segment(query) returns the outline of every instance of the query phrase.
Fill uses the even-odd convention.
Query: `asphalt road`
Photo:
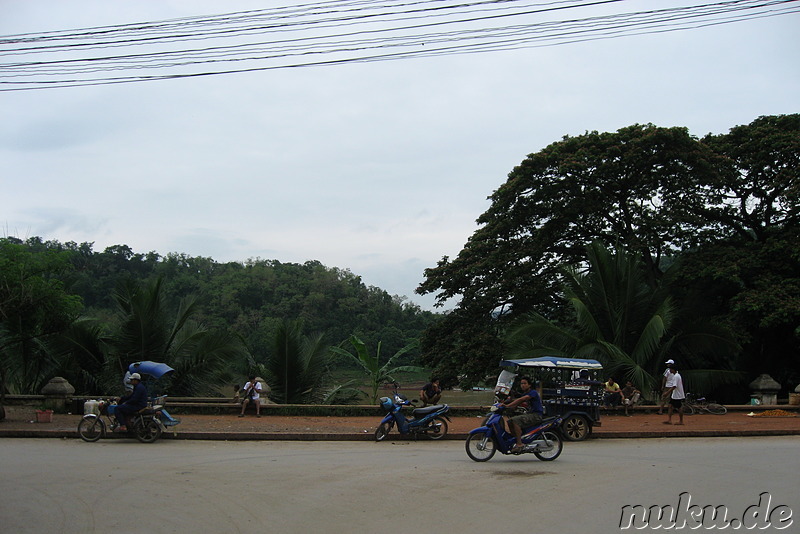
[[[149,446],[126,440],[107,440],[92,444],[75,439],[0,439],[0,533],[204,533],[472,532],[483,531],[593,533],[618,532],[624,505],[681,505],[690,494],[692,506],[726,505],[729,518],[740,518],[751,505],[799,512],[797,437],[694,438],[603,440],[566,444],[560,459],[543,463],[530,454],[517,457],[497,455],[487,463],[475,463],[466,456],[462,442],[196,442],[163,440]],[[771,499],[768,507],[760,495],[766,491]],[[781,532],[798,532],[796,523]]]

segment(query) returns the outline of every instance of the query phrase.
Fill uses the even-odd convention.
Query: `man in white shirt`
[[[242,405],[242,409],[239,417],[244,417],[245,411],[249,403],[251,403],[255,406],[256,412],[256,417],[260,417],[260,392],[263,390],[260,382],[256,380],[256,376],[251,375],[248,382],[243,386],[242,391],[243,398]]]
[[[679,417],[678,425],[683,425],[683,401],[685,398],[684,388],[681,375],[677,372],[674,363],[669,365],[669,374],[666,380],[666,387],[670,393],[670,397],[668,409],[668,420],[663,424],[672,424],[672,420],[673,410],[677,410]]]
[[[669,392],[667,388],[666,382],[670,375],[671,375],[670,371],[669,366],[675,364],[674,360],[668,359],[665,363],[667,367],[662,375],[658,414],[662,415],[664,406],[666,405],[669,400]]]

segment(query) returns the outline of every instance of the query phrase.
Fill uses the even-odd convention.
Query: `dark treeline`
[[[67,369],[53,361],[61,356],[50,339],[77,322],[90,319],[100,330],[112,330],[120,324],[119,313],[121,288],[126,286],[143,287],[157,282],[160,300],[171,318],[187,300],[192,302],[191,320],[208,330],[226,333],[237,340],[243,350],[228,353],[227,372],[213,374],[237,380],[274,355],[276,334],[287,321],[300,322],[304,334],[322,336],[329,345],[340,345],[355,334],[372,348],[381,342],[382,353],[391,355],[418,338],[437,316],[398,296],[393,296],[379,288],[365,285],[359,276],[347,270],[326,266],[315,260],[300,264],[261,259],[222,263],[209,258],[173,253],[162,256],[154,252],[139,253],[124,245],[111,246],[102,251],[94,251],[92,243],[45,241],[38,237],[21,240],[4,237],[0,261],[5,266],[2,310],[4,346],[0,349],[7,357],[3,367],[7,392],[34,393],[50,378],[47,368],[69,376],[76,387],[88,388],[97,381],[80,379],[80,369]],[[34,316],[35,302],[51,296],[36,297],[43,283],[59,294],[58,313],[50,312],[51,321]],[[419,348],[404,353],[402,364],[411,364],[419,359]],[[47,342],[46,351],[25,348],[33,342]],[[126,357],[116,354],[117,368],[128,364]],[[346,369],[352,361],[332,361],[333,366]],[[119,375],[104,362],[110,380]],[[95,353],[112,353],[121,349],[97,349]],[[70,349],[74,354],[77,336],[73,333]],[[87,368],[85,355],[81,355],[78,366]],[[21,352],[17,365],[9,363]],[[38,368],[27,368],[35,359]],[[51,320],[64,312],[59,322]],[[35,278],[39,287],[30,283]]]

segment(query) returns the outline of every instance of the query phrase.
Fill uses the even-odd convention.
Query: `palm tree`
[[[565,297],[574,310],[574,321],[568,325],[560,325],[538,314],[527,315],[505,338],[513,357],[532,357],[548,355],[595,358],[603,363],[608,375],[616,377],[620,381],[631,380],[643,393],[660,388],[660,376],[667,358],[678,361],[687,387],[708,388],[739,381],[742,374],[724,369],[725,362],[738,348],[731,335],[718,325],[680,312],[667,292],[665,284],[653,288],[646,283],[639,256],[627,254],[619,247],[614,255],[596,241],[587,248],[589,268],[585,275],[573,270],[566,271],[564,289]],[[706,362],[715,362],[719,368],[704,368]]]
[[[104,327],[90,321],[76,323],[65,335],[71,357],[68,361],[87,363],[82,368],[98,374],[81,378],[82,382],[100,384],[105,391],[116,389],[130,363],[148,360],[166,363],[175,370],[165,385],[173,395],[199,396],[217,394],[220,385],[229,382],[231,363],[247,358],[247,353],[239,338],[225,331],[210,330],[193,319],[198,310],[195,299],[189,298],[181,300],[174,315],[169,312],[164,297],[161,278],[143,286],[131,280],[121,283],[114,295],[118,313],[112,325]]]
[[[332,351],[356,361],[368,375],[372,402],[376,402],[379,388],[383,383],[394,381],[393,374],[403,372],[415,372],[422,371],[423,367],[413,366],[394,366],[394,362],[404,354],[418,346],[418,341],[413,341],[400,349],[381,366],[380,362],[381,342],[379,342],[374,357],[369,355],[365,343],[355,335],[351,335],[349,340],[355,349],[355,354],[338,347],[331,347]]]
[[[267,359],[266,364],[256,364],[256,369],[262,374],[266,375],[271,389],[270,398],[280,403],[293,404],[307,404],[324,395],[324,382],[328,375],[329,359],[328,347],[322,335],[311,337],[304,336],[302,332],[302,321],[283,321],[279,326],[274,336],[274,351]]]

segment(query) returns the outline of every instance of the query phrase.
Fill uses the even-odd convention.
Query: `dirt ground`
[[[732,411],[725,415],[719,416],[709,414],[684,416],[684,425],[665,425],[666,416],[654,414],[638,413],[629,417],[615,413],[604,415],[601,420],[601,426],[594,429],[595,435],[612,437],[630,433],[676,435],[705,431],[739,432],[746,434],[762,432],[767,434],[787,430],[800,432],[800,418],[793,411],[794,417],[752,417],[741,411]],[[259,418],[249,414],[241,419],[234,414],[224,415],[174,414],[182,422],[174,428],[179,432],[191,432],[298,433],[372,434],[380,420],[376,417],[345,417],[323,416],[311,417],[263,415]],[[35,409],[28,407],[6,406],[6,421],[0,422],[0,430],[75,430],[80,419],[80,415],[54,414],[52,423],[37,423]],[[465,433],[481,424],[482,416],[450,418],[449,433]],[[677,416],[673,416],[673,422],[677,422]],[[757,410],[753,413],[759,413],[765,410]]]

